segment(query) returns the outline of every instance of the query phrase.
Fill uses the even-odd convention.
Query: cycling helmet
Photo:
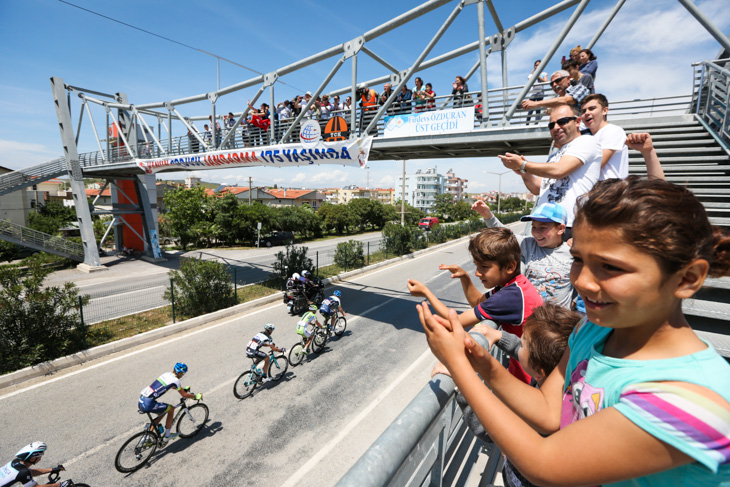
[[[341,297],[341,292],[339,290],[335,290],[333,293],[334,296],[337,297]]]
[[[308,309],[312,312],[316,312],[318,309],[319,308],[315,305],[314,304],[310,305]]]
[[[309,277],[310,273],[308,270],[303,270],[301,273],[302,276],[306,278],[307,277]]]
[[[26,461],[42,456],[45,452],[47,448],[46,443],[42,442],[34,442],[24,447],[18,452],[16,453],[16,457],[22,461]]]
[[[292,275],[292,279],[297,280],[299,280],[301,276],[297,273],[295,273]]]
[[[183,363],[176,363],[174,367],[174,372],[177,373],[183,374],[187,373],[188,369],[187,365]]]
[[[264,325],[264,330],[269,332],[273,332],[275,328],[275,325],[271,323],[268,323]]]

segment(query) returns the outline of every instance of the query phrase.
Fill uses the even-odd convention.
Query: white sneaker
[[[177,433],[173,433],[168,436],[170,437],[163,437],[162,444],[163,447],[166,446],[169,441],[174,440],[180,435]]]
[[[265,377],[267,378],[264,378],[262,382],[265,383],[270,382],[274,379],[270,377]]]

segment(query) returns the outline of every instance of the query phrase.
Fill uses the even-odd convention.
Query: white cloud
[[[37,164],[43,163],[61,156],[60,151],[56,149],[52,149],[42,144],[36,143],[32,143],[0,139],[0,164],[12,169],[28,167]]]

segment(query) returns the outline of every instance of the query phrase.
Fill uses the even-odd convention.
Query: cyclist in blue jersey
[[[52,468],[38,469],[40,468],[31,468],[40,461],[47,448],[46,442],[34,442],[22,448],[16,455],[16,458],[10,462],[0,467],[0,487],[7,487],[19,484],[24,487],[66,487],[74,484],[71,479],[60,482],[40,485],[32,477],[36,476],[59,472],[65,470],[62,465]]]
[[[188,369],[187,365],[183,363],[177,363],[172,372],[166,372],[157,378],[152,384],[141,391],[138,406],[140,411],[147,413],[154,413],[159,415],[152,421],[151,430],[157,426],[166,412],[167,416],[163,441],[163,445],[167,443],[170,439],[174,439],[179,435],[170,433],[174,416],[174,406],[164,403],[157,402],[157,399],[166,393],[169,389],[174,389],[178,391],[180,395],[186,398],[200,400],[204,396],[200,393],[194,394],[188,392],[183,389],[180,380]]]
[[[335,314],[337,311],[341,312],[343,316],[347,316],[341,304],[341,293],[339,290],[335,290],[332,296],[324,299],[319,309],[320,314],[325,318],[325,323],[328,318],[330,321],[330,326],[334,328]]]
[[[261,377],[265,378],[261,381],[265,383],[273,380],[268,375],[269,366],[270,362],[269,355],[261,350],[262,347],[269,347],[275,352],[285,353],[286,349],[276,347],[271,337],[272,334],[276,326],[270,322],[264,325],[264,331],[257,334],[251,339],[246,348],[246,354],[248,357],[253,359],[258,358],[257,364],[261,359],[265,362],[263,371]]]
[[[309,353],[309,347],[314,337],[313,328],[313,324],[320,328],[324,327],[316,318],[316,313],[318,309],[316,305],[310,305],[308,311],[298,320],[296,332],[300,335],[304,336],[307,340],[304,350],[305,353]]]

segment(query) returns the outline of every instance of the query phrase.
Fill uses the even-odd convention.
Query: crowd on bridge
[[[592,52],[577,48],[549,80],[556,97],[545,99],[543,92],[535,91],[521,106],[539,119],[541,109],[548,110],[553,149],[546,162],[533,162],[516,153],[499,155],[504,166],[520,176],[528,190],[538,197],[535,209],[521,220],[531,222],[530,236],[519,236],[503,226],[482,200],[472,206],[489,226],[469,241],[469,251],[476,268],[474,274],[487,291],[480,291],[464,269],[452,263],[438,267],[460,281],[468,309],[459,313],[443,304],[435,292],[417,280],[407,280],[409,293],[427,300],[416,307],[431,350],[440,361],[431,374],[450,374],[458,388],[458,402],[472,431],[484,441],[495,442],[506,456],[502,473],[505,486],[560,485],[622,485],[665,486],[730,484],[730,364],[692,330],[682,312],[682,301],[699,291],[707,277],[730,276],[730,235],[712,225],[702,204],[689,189],[667,182],[649,133],[628,134],[608,121],[609,101],[593,88],[597,65]],[[640,151],[646,163],[647,179],[628,174],[628,148]],[[507,368],[464,331],[469,328],[509,356]],[[536,61],[532,75],[546,81],[547,73],[535,73],[541,61]]]
[[[343,117],[351,130],[353,101],[351,94],[342,98],[337,94],[324,94],[313,97],[312,92],[308,91],[302,95],[278,103],[273,111],[268,103],[263,103],[257,108],[249,102],[247,116],[238,123],[238,118],[232,111],[216,118],[215,124],[211,115],[199,135],[207,146],[217,148],[230,131],[238,129],[244,147],[271,144],[269,132],[273,121],[277,140],[284,134],[284,130],[297,118],[318,120],[323,129],[330,118],[338,116]],[[567,96],[579,101],[586,96],[595,92],[594,83],[598,66],[596,57],[590,49],[582,49],[578,46],[572,50],[569,59],[563,59],[558,84],[549,83],[558,95],[556,99],[545,100],[545,85],[548,81],[546,73],[539,73],[530,93],[530,98],[522,103],[522,108],[528,111],[527,122],[539,123],[544,109],[563,103]],[[393,93],[392,83],[386,81],[380,93],[373,87],[362,84],[357,87],[355,97],[355,108],[359,110],[358,126],[361,134],[379,109],[391,100],[385,115],[420,113],[437,109],[437,96],[432,84],[417,76],[411,89],[405,83],[397,94]],[[451,85],[450,97],[445,100],[440,108],[474,106],[476,120],[482,119],[483,110],[480,94],[470,92],[467,81],[463,76],[457,75]],[[200,152],[199,139],[189,129],[188,136],[191,152]],[[234,133],[224,149],[237,146]],[[370,134],[377,135],[377,131],[371,130]],[[199,130],[191,123],[192,130]],[[536,61],[535,70],[541,62]],[[213,145],[214,132],[216,141]]]

